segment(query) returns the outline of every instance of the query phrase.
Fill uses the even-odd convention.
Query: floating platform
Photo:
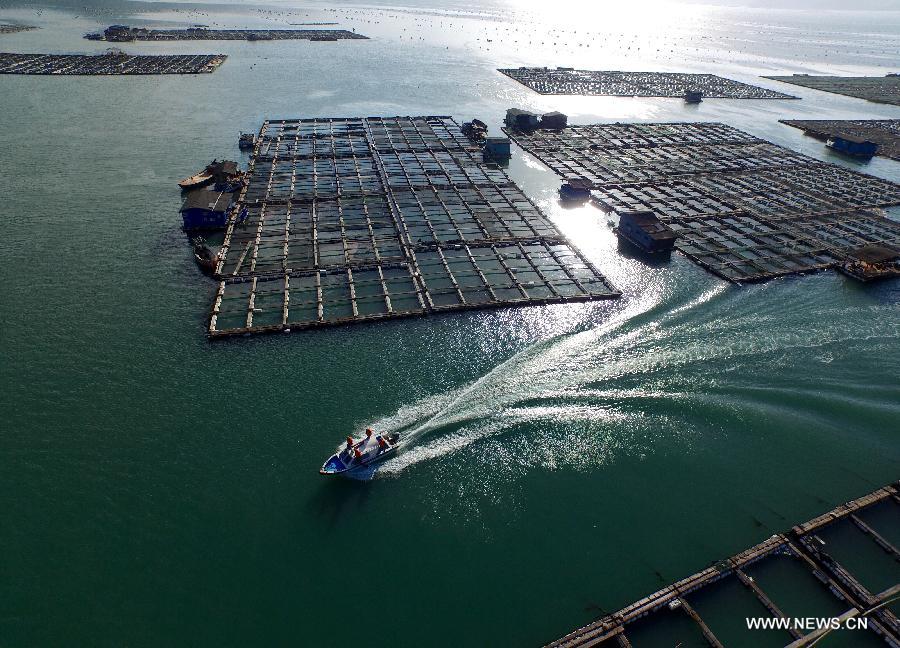
[[[13,24],[0,24],[0,35],[5,34],[19,33],[20,32],[34,30],[38,28],[34,26]]]
[[[541,94],[647,97],[671,97],[684,98],[688,92],[700,92],[704,98],[759,99],[797,99],[793,96],[710,74],[576,70],[571,68],[522,67],[509,69],[498,69],[501,73]]]
[[[874,102],[900,105],[900,77],[895,74],[878,77],[813,76],[804,74],[796,74],[791,76],[770,76],[762,77],[769,79],[826,92],[863,99]]]
[[[607,211],[652,211],[677,234],[676,249],[716,275],[735,282],[759,281],[782,275],[840,267],[860,246],[872,244],[895,248],[900,244],[900,223],[887,218],[877,209],[900,204],[900,185],[811,158],[719,123],[659,123],[651,124],[603,124],[568,127],[558,131],[522,132],[506,128],[506,132],[522,147],[562,177],[578,176],[592,181],[594,200]]]
[[[65,55],[0,53],[0,74],[43,75],[146,75],[211,73],[228,58],[224,54],[208,55],[149,55],[137,56],[115,53],[96,55]]]
[[[217,29],[199,28],[177,29],[149,29],[115,25],[107,28],[102,32],[84,35],[86,39],[113,42],[151,41],[231,40],[265,41],[272,40],[294,40],[327,41],[362,39],[369,38],[348,30],[324,29]]]
[[[330,118],[268,121],[261,127],[249,167],[249,180],[228,225],[216,274],[220,279],[208,328],[210,337],[297,329],[377,320],[455,310],[615,298],[620,294],[560,232],[499,167],[483,163],[480,147],[470,142],[450,116],[376,118]],[[246,210],[246,217],[238,223],[237,210]]]
[[[836,136],[848,136],[873,142],[878,145],[877,155],[894,159],[900,161],[900,119],[886,119],[882,120],[778,120],[784,124],[803,130],[808,135],[826,141]]]
[[[833,607],[844,612],[843,618],[863,616],[868,620],[868,629],[859,631],[881,637],[889,646],[896,646],[900,640],[900,624],[892,610],[882,605],[900,594],[900,583],[880,590],[869,574],[857,577],[843,561],[848,557],[859,561],[861,553],[876,557],[883,553],[887,562],[900,560],[900,552],[882,535],[887,519],[897,525],[900,520],[900,497],[897,484],[892,484],[846,504],[784,533],[774,535],[759,544],[660,590],[618,611],[579,629],[548,645],[553,648],[574,648],[584,646],[631,647],[629,635],[640,627],[663,621],[665,616],[680,615],[693,627],[696,639],[717,647],[726,645],[715,635],[716,623],[724,623],[720,615],[714,620],[705,621],[696,610],[698,598],[732,584],[746,591],[749,598],[756,599],[760,615],[786,619],[809,616],[801,613],[791,614],[787,600],[783,609],[774,592],[766,592],[768,570],[774,568],[789,572],[799,584],[821,589],[824,595],[834,600]],[[823,633],[817,630],[804,634],[793,628],[789,630],[756,630],[768,638],[776,633],[791,647],[807,646]],[[840,535],[840,541],[832,551],[831,535]],[[667,636],[668,643],[674,645],[683,637]],[[742,613],[734,625],[745,623]],[[856,551],[848,555],[848,546]]]

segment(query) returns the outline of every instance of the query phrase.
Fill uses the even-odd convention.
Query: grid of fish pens
[[[112,26],[100,33],[86,34],[85,38],[92,40],[104,40],[114,42],[147,41],[231,40],[248,40],[252,41],[273,40],[297,40],[326,41],[367,39],[367,37],[351,31],[335,29],[211,29],[204,28],[172,29],[150,29],[121,26]]]
[[[764,78],[831,93],[840,94],[875,102],[900,105],[900,77],[893,75],[889,75],[878,77],[856,77],[816,76],[805,74],[797,74],[790,76],[768,76]]]
[[[522,67],[497,70],[512,79],[541,94],[614,96],[665,97],[683,97],[688,90],[699,90],[704,97],[742,99],[797,99],[794,96],[710,74],[608,71],[575,70],[571,68]]]
[[[658,639],[661,645],[732,645],[735,627],[742,627],[748,610],[755,610],[766,618],[787,622],[782,628],[773,627],[771,637],[781,645],[813,646],[822,636],[822,630],[798,628],[788,622],[811,605],[824,616],[855,616],[867,619],[852,634],[866,645],[896,646],[900,640],[900,622],[888,606],[900,589],[895,578],[900,552],[890,539],[895,536],[900,509],[898,486],[896,482],[836,508],[818,517],[772,536],[758,544],[673,583],[552,642],[546,648],[643,645]]]
[[[506,131],[519,145],[561,176],[588,178],[594,185],[593,199],[607,211],[651,210],[677,233],[676,247],[698,264],[717,275],[735,282],[759,281],[786,274],[803,273],[838,266],[852,256],[853,251],[869,243],[896,247],[899,224],[875,209],[900,204],[900,186],[892,182],[822,162],[721,124],[698,123],[694,124],[620,124],[577,126],[555,131]]]
[[[620,296],[600,272],[571,244],[509,178],[503,170],[480,161],[480,149],[464,137],[455,121],[448,117],[375,117],[269,121],[261,128],[250,165],[249,178],[228,225],[216,273],[220,280],[210,319],[210,337],[298,329],[464,309],[611,298]]]
[[[803,130],[808,135],[826,141],[836,136],[843,137],[848,136],[870,141],[878,145],[875,155],[887,157],[900,161],[900,119],[846,120],[787,120],[781,119],[781,123]]]
[[[211,73],[227,59],[225,54],[207,55],[145,55],[135,56],[117,53],[94,55],[64,55],[0,53],[0,74],[45,75],[138,75]]]
[[[9,24],[0,24],[0,35],[5,34],[9,34],[33,30],[38,27],[27,25]]]

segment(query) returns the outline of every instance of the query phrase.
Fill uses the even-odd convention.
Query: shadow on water
[[[362,483],[358,480],[338,477],[323,477],[307,501],[306,508],[309,513],[318,519],[322,520],[329,529],[337,528],[339,521],[366,508],[367,504],[374,495],[371,489],[376,486]]]

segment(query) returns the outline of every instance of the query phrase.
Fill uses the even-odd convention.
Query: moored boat
[[[255,133],[241,133],[239,137],[239,150],[252,150],[255,144]]]
[[[206,243],[205,239],[201,237],[197,237],[192,240],[195,261],[202,270],[210,275],[214,273],[220,259],[219,254],[214,252]]]
[[[237,162],[225,160],[219,161],[214,159],[211,163],[206,166],[203,170],[193,175],[178,182],[179,187],[184,190],[200,188],[204,187],[214,182],[218,184],[226,184],[233,183],[241,178],[241,174]]]

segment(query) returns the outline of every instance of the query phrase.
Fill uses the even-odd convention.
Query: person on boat
[[[380,434],[377,438],[377,440],[379,448],[379,452],[383,452],[383,451],[387,450],[388,446],[386,439],[382,436]]]
[[[366,428],[365,432],[366,438],[366,445],[370,441],[373,434],[373,430],[370,428]]]
[[[363,460],[363,456],[359,448],[355,448],[354,451],[354,457],[357,462],[361,462]]]
[[[346,448],[349,452],[353,447],[353,443],[354,443],[352,436],[348,436],[346,439]]]

